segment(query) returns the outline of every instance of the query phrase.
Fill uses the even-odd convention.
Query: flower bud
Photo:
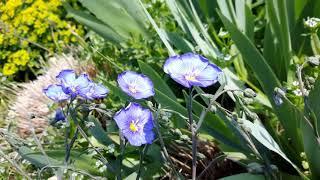
[[[243,93],[244,93],[244,96],[249,98],[253,98],[257,96],[257,94],[250,88],[246,88]]]
[[[312,57],[308,57],[307,60],[310,65],[315,66],[319,66],[320,63],[319,56],[310,56]]]

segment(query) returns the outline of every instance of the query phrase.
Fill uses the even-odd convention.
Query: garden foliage
[[[205,158],[200,149],[200,143],[214,141],[223,153],[222,159],[228,159],[241,165],[243,173],[226,177],[223,179],[320,179],[320,115],[319,111],[320,87],[319,67],[320,57],[320,42],[318,37],[320,1],[314,0],[298,0],[294,1],[276,0],[235,0],[201,1],[185,0],[143,1],[139,0],[124,1],[102,0],[78,0],[85,9],[77,10],[67,3],[63,3],[70,16],[103,38],[105,42],[95,43],[100,39],[95,35],[90,36],[90,41],[82,44],[88,56],[93,58],[99,72],[97,78],[104,84],[94,83],[86,74],[76,75],[73,70],[64,70],[57,77],[61,84],[49,86],[44,92],[48,97],[56,102],[51,108],[56,110],[54,125],[63,129],[56,130],[58,135],[64,129],[66,134],[58,138],[65,141],[54,150],[45,149],[35,150],[6,135],[7,140],[21,156],[43,171],[38,172],[39,178],[43,174],[48,176],[54,172],[61,177],[61,171],[70,166],[80,174],[94,178],[104,176],[110,178],[158,178],[169,174],[170,178],[180,179],[201,177],[219,158],[210,160],[204,169],[199,170],[200,161]],[[186,156],[192,157],[192,162],[185,164],[176,159],[177,152],[169,152],[174,145],[186,151]],[[82,148],[90,147],[91,152]],[[184,170],[186,164],[188,171]]]

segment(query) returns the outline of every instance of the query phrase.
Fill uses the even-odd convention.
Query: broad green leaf
[[[103,22],[110,27],[116,32],[126,39],[130,38],[131,34],[140,35],[141,33],[144,37],[148,36],[145,24],[146,18],[143,13],[142,9],[141,9],[137,0],[132,0],[128,1],[122,0],[79,0],[83,6],[89,9],[99,20]]]
[[[309,165],[313,179],[320,179],[320,142],[319,137],[317,138],[314,133],[315,131],[311,124],[306,120],[308,119],[305,119],[301,121],[302,134],[303,136],[304,150],[306,154]]]
[[[320,108],[319,104],[320,100],[320,77],[318,77],[314,85],[314,89],[310,91],[309,96],[307,97],[305,102],[307,107],[305,107],[306,113],[311,113],[307,115],[308,118],[309,116],[311,120],[315,122],[313,123],[317,126],[315,127],[318,132],[320,132],[320,126],[319,128],[320,122]],[[311,112],[308,112],[309,111]]]
[[[272,151],[278,154],[288,162],[299,172],[300,172],[299,168],[292,162],[280,148],[278,144],[277,143],[263,126],[258,122],[253,123],[245,119],[242,119],[243,126],[247,129],[248,129],[251,134],[252,134],[254,138],[267,148]]]
[[[89,122],[93,122],[94,124],[94,126],[89,127],[89,131],[98,142],[106,146],[107,146],[113,143],[113,141],[109,138],[107,134],[102,127],[100,123],[94,116],[90,115],[88,118]]]
[[[194,49],[195,49],[191,43],[176,33],[172,32],[165,32],[166,34],[166,36],[169,42],[178,49],[185,53],[194,51]]]
[[[155,72],[155,70],[147,64],[141,61],[138,61],[139,66],[142,73],[148,76],[152,81],[154,85],[154,88],[157,89],[168,96],[170,98],[174,100],[176,100],[176,97],[168,85],[163,80],[157,72]]]
[[[64,6],[67,10],[69,14],[70,15],[79,22],[83,24],[107,40],[117,44],[118,43],[123,42],[125,39],[116,32],[109,26],[105,24],[104,23],[93,16],[89,14],[82,12],[83,11],[73,9],[69,4],[65,3],[64,2]]]
[[[45,166],[50,164],[53,165],[61,165],[62,162],[59,161],[55,159],[48,157],[49,163],[43,154],[36,153],[36,152],[29,148],[25,146],[20,146],[18,149],[18,153],[20,154],[22,158],[27,160],[28,161],[32,164],[39,168],[41,168]]]
[[[263,175],[259,175],[247,173],[242,173],[240,174],[234,175],[222,178],[219,180],[265,180],[265,177]]]

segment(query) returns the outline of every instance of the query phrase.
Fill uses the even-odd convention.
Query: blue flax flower
[[[86,99],[92,100],[95,99],[100,99],[106,97],[109,91],[107,88],[100,84],[94,83],[95,82],[90,82],[88,86],[80,89],[79,88],[79,92],[78,90],[80,96]]]
[[[153,84],[151,80],[146,76],[142,74],[139,74],[135,72],[130,71],[126,71],[118,75],[118,77],[117,81],[121,89],[130,96],[131,96],[136,99],[140,99],[147,98],[154,95],[155,94]]]
[[[70,98],[70,95],[66,94],[63,90],[63,87],[60,85],[49,85],[48,87],[43,90],[46,96],[56,102],[59,102],[67,100]]]
[[[151,111],[142,107],[139,104],[135,103],[130,103],[127,107],[122,109],[115,114],[114,118],[120,130],[124,136],[129,142],[131,145],[136,146],[140,146],[143,144],[151,144],[155,137],[155,135],[153,131],[152,132],[153,126],[153,117]]]
[[[189,88],[193,86],[206,87],[210,86],[218,81],[218,75],[223,72],[219,67],[211,63],[203,56],[191,53],[186,53],[186,54],[175,56],[169,57],[166,61],[164,65],[164,72],[170,75],[171,78],[177,82],[185,87]]]
[[[60,81],[64,91],[66,94],[70,94],[73,97],[75,97],[78,93],[79,90],[88,86],[91,81],[88,76],[87,74],[81,74],[80,76],[76,77],[76,75],[74,71],[72,70],[66,69],[68,70],[62,70],[57,77],[58,80]]]

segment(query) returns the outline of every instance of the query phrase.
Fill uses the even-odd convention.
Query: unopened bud
[[[310,65],[315,66],[319,66],[320,63],[319,56],[310,56],[312,57],[308,57],[307,60]]]
[[[244,96],[249,98],[253,98],[257,96],[257,95],[252,89],[248,88],[246,88],[243,93],[244,93]]]

